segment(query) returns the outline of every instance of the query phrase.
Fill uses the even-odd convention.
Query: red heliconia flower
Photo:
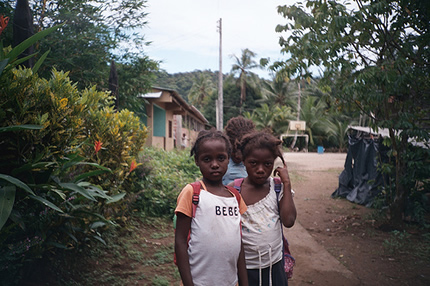
[[[97,142],[96,140],[94,146],[95,150],[95,154],[96,153],[101,150],[101,147],[103,143],[101,141],[97,140]]]
[[[137,168],[137,164],[135,160],[134,160],[131,162],[130,171],[129,170],[130,174],[133,170]]]
[[[9,19],[9,17],[3,17],[3,15],[0,15],[0,36],[1,34],[6,27],[8,23]]]

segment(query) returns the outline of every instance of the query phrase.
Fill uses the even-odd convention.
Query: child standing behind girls
[[[247,176],[246,169],[242,162],[241,153],[237,151],[236,145],[241,139],[244,135],[254,131],[255,125],[252,120],[243,118],[242,116],[238,116],[230,119],[227,123],[225,128],[225,132],[229,139],[232,146],[232,153],[229,162],[227,171],[223,178],[223,184],[227,185],[232,182],[237,178],[243,178]]]
[[[248,208],[242,216],[242,231],[249,285],[274,285],[278,286],[287,285],[287,278],[283,266],[283,250],[281,220],[284,227],[293,227],[296,217],[296,210],[292,195],[289,174],[280,149],[281,140],[266,132],[254,132],[243,137],[238,147],[242,154],[243,161],[249,176],[243,180],[241,187],[241,194]],[[274,162],[277,157],[281,158],[284,166],[275,169],[274,174],[280,177],[282,184],[282,189],[279,195],[279,204],[274,188],[274,179],[270,177],[274,166]]]
[[[241,237],[240,214],[247,210],[243,199],[237,199],[233,192],[222,184],[222,178],[226,171],[231,151],[231,147],[227,137],[221,132],[213,129],[209,131],[201,131],[191,150],[191,156],[194,156],[195,162],[202,174],[201,189],[197,206],[193,218],[193,187],[189,184],[183,188],[178,198],[175,212],[177,216],[175,238],[175,250],[178,267],[183,285],[199,285],[203,286],[220,285],[235,286],[239,280],[240,285],[247,285],[247,274]],[[189,232],[191,237],[188,242]]]

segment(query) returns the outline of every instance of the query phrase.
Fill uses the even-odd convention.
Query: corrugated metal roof
[[[199,110],[193,106],[187,103],[176,91],[172,89],[166,88],[157,87],[153,86],[153,90],[159,90],[161,91],[147,93],[142,95],[138,95],[138,97],[150,99],[153,98],[153,99],[160,98],[162,94],[163,91],[171,92],[170,93],[174,99],[178,102],[178,104],[185,108],[185,109],[196,117],[203,122],[203,124],[207,125],[210,123],[209,122]]]
[[[162,94],[161,90],[160,92],[154,92],[143,94],[138,95],[137,97],[146,98],[160,98]]]

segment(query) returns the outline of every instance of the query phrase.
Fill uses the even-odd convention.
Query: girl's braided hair
[[[200,147],[203,142],[207,140],[220,140],[225,142],[227,151],[229,157],[231,156],[231,152],[232,150],[230,142],[228,138],[223,132],[219,131],[214,128],[213,128],[209,130],[204,130],[200,131],[196,140],[190,152],[190,156],[194,156],[194,159],[198,157],[200,151]]]
[[[271,134],[265,131],[255,131],[245,135],[244,136],[238,145],[238,149],[242,153],[243,161],[250,154],[252,150],[259,149],[266,149],[271,151],[275,158],[279,156],[283,163],[285,164],[282,152],[280,146],[283,142]]]
[[[244,135],[254,131],[255,127],[255,125],[253,121],[249,119],[245,119],[245,118],[241,116],[237,116],[230,119],[227,123],[227,124],[225,128],[225,132],[229,139],[232,146],[232,149],[235,150],[236,149],[236,145],[241,139]]]

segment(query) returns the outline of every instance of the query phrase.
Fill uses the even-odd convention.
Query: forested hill
[[[198,70],[194,70],[196,71],[181,73],[169,74],[165,71],[160,71],[155,73],[156,77],[154,81],[153,86],[172,89],[176,91],[188,102],[188,95],[191,88],[193,84],[201,75],[205,75],[210,78],[213,83],[218,84],[218,71],[204,70],[205,71]]]

